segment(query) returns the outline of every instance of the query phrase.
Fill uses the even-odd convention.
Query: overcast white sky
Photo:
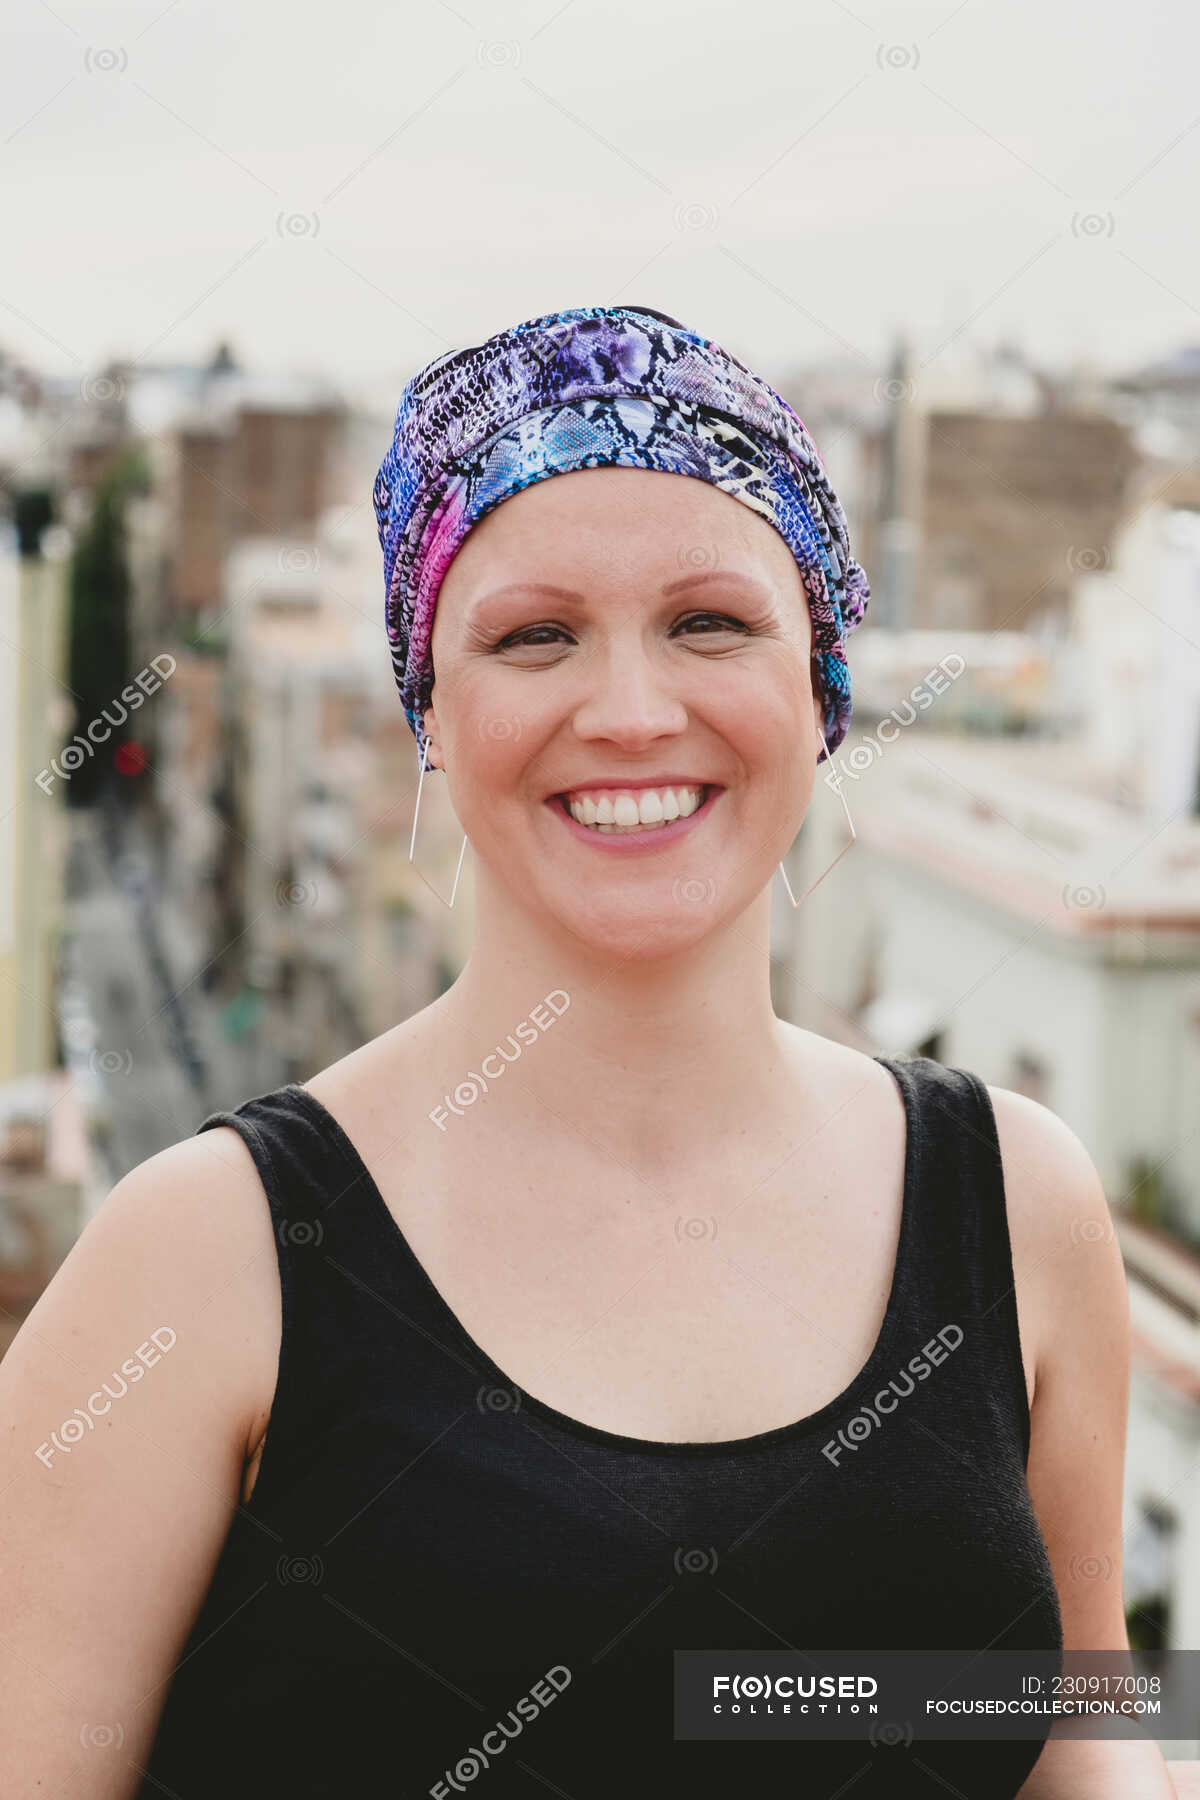
[[[0,67],[0,150],[4,195],[0,346],[53,372],[83,375],[111,354],[171,360],[207,355],[223,335],[251,367],[324,371],[393,405],[402,383],[423,361],[531,315],[573,305],[631,300],[672,312],[766,369],[847,353],[875,376],[900,325],[929,359],[945,344],[1016,338],[1047,361],[1083,354],[1116,369],[1200,340],[1200,10],[1182,0],[941,0],[891,5],[881,0],[645,0],[633,8],[585,0],[429,0],[420,6],[351,0],[313,7],[268,0],[96,3],[92,0],[9,0]]]

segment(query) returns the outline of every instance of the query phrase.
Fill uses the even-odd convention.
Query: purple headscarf
[[[865,573],[851,555],[845,515],[822,467],[815,443],[798,416],[772,387],[719,345],[652,308],[621,306],[573,309],[522,322],[473,347],[435,359],[408,382],[401,397],[392,440],[375,480],[373,498],[384,562],[387,628],[397,686],[422,756],[424,752],[423,715],[434,687],[430,643],[440,583],[469,529],[493,506],[540,479],[582,468],[615,465],[665,470],[707,480],[763,515],[783,535],[803,575],[809,603],[826,741],[831,754],[845,735],[852,708],[844,641],[865,615],[870,591]]]

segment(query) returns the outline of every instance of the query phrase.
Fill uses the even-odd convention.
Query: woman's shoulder
[[[1113,1241],[1115,1232],[1103,1182],[1088,1150],[1074,1130],[1050,1108],[1019,1092],[987,1084],[1001,1155],[1011,1232],[1026,1250],[1040,1256]]]
[[[1090,1153],[1076,1132],[1048,1107],[1019,1092],[987,1084],[1000,1150],[1015,1285],[1024,1340],[1034,1364],[1034,1391],[1063,1372],[1093,1362],[1097,1344],[1121,1345],[1128,1328],[1128,1299],[1120,1247],[1103,1182]]]
[[[898,1104],[897,1084],[879,1059],[855,1047],[780,1019],[779,1024],[786,1053],[799,1083],[806,1092],[823,1094],[838,1110],[871,1107],[882,1096],[885,1106]]]
[[[73,1368],[124,1368],[130,1360],[170,1360],[172,1405],[185,1414],[197,1409],[212,1440],[234,1447],[248,1439],[261,1403],[263,1372],[271,1357],[272,1305],[279,1310],[272,1227],[253,1160],[235,1132],[224,1127],[177,1141],[142,1161],[120,1178],[92,1214],[19,1331],[9,1355],[19,1372],[41,1342],[69,1344]],[[40,1375],[26,1368],[25,1376],[35,1391]]]
[[[379,1135],[393,1143],[405,1136],[411,1123],[421,1122],[421,1078],[428,1074],[438,1018],[436,1001],[332,1063],[303,1078],[300,1084],[337,1120],[350,1140],[361,1149]]]
[[[143,1276],[152,1278],[167,1267],[178,1270],[177,1292],[185,1282],[197,1295],[223,1281],[235,1287],[235,1275],[246,1259],[272,1240],[269,1213],[263,1204],[247,1204],[262,1192],[256,1164],[239,1134],[231,1127],[217,1127],[176,1141],[137,1164],[119,1179],[86,1225],[69,1254],[77,1260],[104,1266],[103,1251],[136,1254]]]

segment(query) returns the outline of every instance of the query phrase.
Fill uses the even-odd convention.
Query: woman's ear
[[[427,747],[426,759],[426,769],[444,769],[445,765],[442,756],[436,716],[436,709],[432,703],[425,709],[423,716],[423,729]]]

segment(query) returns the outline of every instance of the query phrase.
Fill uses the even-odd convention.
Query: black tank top
[[[140,1796],[214,1800],[384,1795],[649,1800],[751,1791],[800,1794],[1012,1800],[1041,1751],[1042,1741],[860,1743],[674,1741],[674,1650],[1062,1650],[1058,1597],[1025,1479],[1030,1437],[999,1145],[989,1095],[978,1076],[925,1058],[880,1058],[902,1089],[908,1129],[899,1249],[884,1321],[868,1361],[842,1393],[807,1418],[751,1436],[712,1443],[658,1443],[589,1427],[520,1390],[470,1337],[421,1266],[347,1135],[314,1095],[293,1083],[203,1121],[237,1129],[256,1161],[275,1228],[283,1307],[278,1380],[255,1488],[237,1512],[169,1689]],[[948,1350],[923,1376],[910,1374],[934,1339]]]

